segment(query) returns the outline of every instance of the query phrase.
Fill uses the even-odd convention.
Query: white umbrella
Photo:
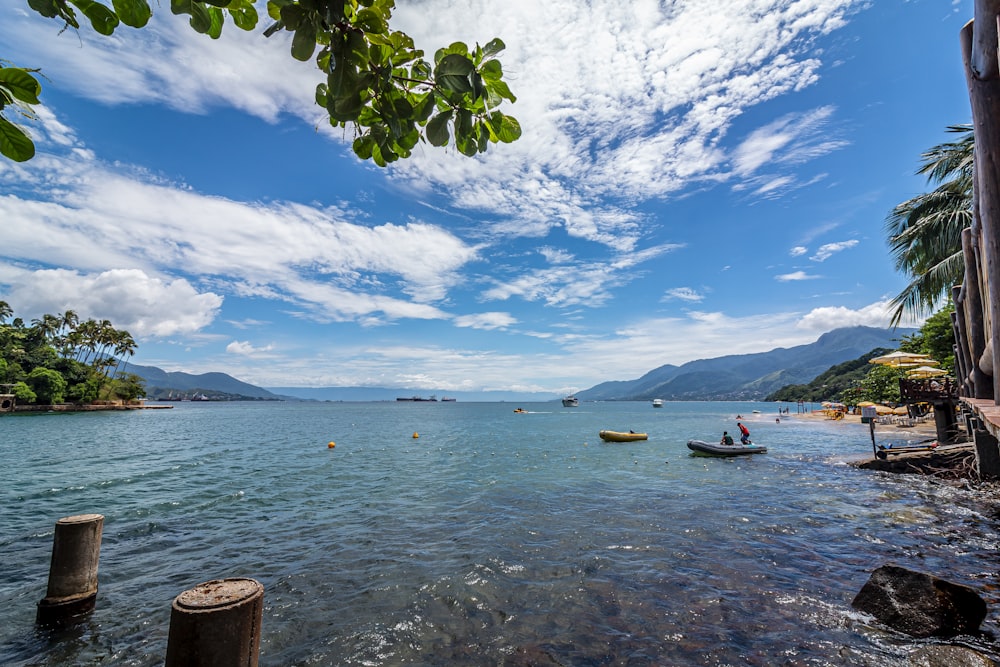
[[[939,368],[935,368],[928,365],[911,368],[906,371],[909,378],[926,378],[947,375],[947,371]]]
[[[907,367],[923,365],[937,365],[941,362],[931,359],[927,354],[910,353],[897,350],[888,354],[873,358],[868,362],[872,364],[885,365],[895,367]]]

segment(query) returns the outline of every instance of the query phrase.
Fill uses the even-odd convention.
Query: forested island
[[[144,379],[127,371],[127,360],[136,352],[136,342],[128,331],[115,328],[110,321],[89,319],[81,321],[74,311],[68,310],[61,315],[45,315],[28,323],[15,315],[7,302],[0,300],[0,395],[14,398],[10,405],[55,405],[68,403],[84,406],[98,403],[128,404],[145,395]]]

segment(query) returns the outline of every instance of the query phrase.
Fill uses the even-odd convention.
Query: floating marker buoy
[[[330,449],[335,448],[335,442],[332,441],[328,443],[328,448]]]
[[[412,436],[412,438],[416,439],[419,438],[419,434],[416,432],[414,432]]]

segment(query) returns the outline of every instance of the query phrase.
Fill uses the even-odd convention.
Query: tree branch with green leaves
[[[263,32],[267,38],[282,31],[292,32],[291,56],[300,61],[314,60],[325,79],[316,86],[315,102],[324,109],[332,127],[353,129],[353,152],[382,166],[409,156],[421,140],[439,147],[453,145],[460,153],[470,157],[487,151],[490,144],[514,142],[522,133],[517,119],[500,111],[502,103],[517,101],[504,79],[502,66],[497,56],[506,47],[499,38],[471,48],[459,41],[437,50],[431,63],[408,35],[389,27],[394,0],[267,0],[266,11],[272,22]],[[112,0],[109,6],[95,0],[28,0],[29,7],[43,16],[64,22],[64,28],[81,29],[81,14],[98,34],[111,35],[120,24],[135,28],[144,28],[153,14],[147,0]],[[31,105],[37,104],[41,88],[32,70],[0,66],[0,153],[19,162],[33,158],[34,146],[27,134],[4,115],[10,105],[33,120]],[[239,29],[250,31],[259,25],[258,0],[171,0],[171,12],[188,16],[191,28],[214,39],[220,37],[227,18]]]

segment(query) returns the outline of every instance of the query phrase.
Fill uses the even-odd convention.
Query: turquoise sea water
[[[570,409],[555,403],[521,405],[529,414],[514,414],[510,403],[183,403],[170,410],[0,417],[2,528],[0,538],[0,665],[160,665],[165,653],[171,600],[183,590],[213,578],[252,576],[265,586],[261,665],[903,665],[919,642],[887,631],[850,608],[850,602],[876,566],[891,562],[976,587],[991,605],[983,635],[960,641],[997,656],[1000,501],[982,493],[921,478],[860,471],[843,463],[872,451],[866,425],[797,419],[794,413],[775,424],[776,405],[737,403],[585,403]],[[35,605],[45,594],[54,522],[62,516],[93,512],[105,515],[97,608],[83,623],[60,632],[35,629]],[[769,446],[768,454],[726,459],[690,457],[687,439],[717,440],[724,429],[735,431],[735,414],[747,416],[754,442]],[[648,442],[602,444],[599,429],[648,431]],[[879,437],[904,439],[906,431],[884,428]]]

